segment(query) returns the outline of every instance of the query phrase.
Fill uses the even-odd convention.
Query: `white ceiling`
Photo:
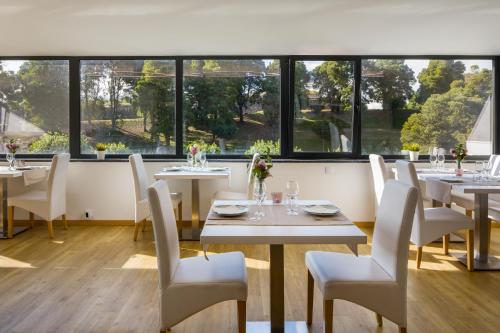
[[[301,54],[390,54],[423,55],[431,54],[484,55],[500,54],[500,0],[230,0],[0,0],[0,56],[19,55],[194,55]]]

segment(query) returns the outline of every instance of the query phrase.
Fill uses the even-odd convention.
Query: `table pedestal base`
[[[285,321],[285,327],[284,331],[280,331],[274,330],[276,331],[271,332],[270,326],[270,322],[266,321],[253,321],[251,322],[247,322],[246,329],[246,333],[283,333],[281,332],[288,333],[308,333],[309,331],[305,321]]]
[[[13,228],[13,236],[14,236],[25,231],[29,229],[28,227],[18,226]],[[1,229],[0,231],[0,239],[8,239],[6,233],[5,235]]]
[[[493,271],[500,270],[500,258],[499,258],[492,256],[488,256],[488,260],[487,262],[479,261],[476,259],[474,261],[474,270],[485,271]],[[452,256],[456,258],[463,264],[467,267],[467,256],[460,253],[452,253]]]

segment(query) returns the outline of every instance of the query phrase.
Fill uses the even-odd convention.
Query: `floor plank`
[[[158,300],[155,250],[150,228],[139,236],[139,241],[132,242],[133,227],[118,226],[108,227],[71,227],[67,232],[57,227],[55,240],[48,239],[45,227],[40,225],[12,240],[0,241],[0,332],[158,332]],[[469,272],[452,257],[442,254],[441,244],[424,247],[422,267],[418,272],[415,268],[416,248],[412,246],[409,260],[408,301],[408,330],[414,332],[498,332],[500,327],[500,272]],[[268,248],[264,246],[235,246],[222,245],[209,247],[212,253],[239,250],[245,252],[249,276],[249,297],[247,307],[247,320],[269,320],[268,278],[269,270]],[[305,320],[307,276],[303,256],[308,249],[348,252],[344,246],[290,245],[285,247],[285,296],[286,316],[287,320]],[[226,302],[206,309],[173,328],[171,332],[236,332],[236,302]],[[334,312],[334,332],[397,332],[397,326],[384,319],[384,327],[378,329],[374,313],[358,306],[344,301],[336,301]],[[202,255],[201,248],[198,242],[181,242],[181,253],[183,257]],[[322,332],[320,297],[315,297],[312,332]],[[492,253],[500,254],[500,229],[493,228]],[[450,243],[450,252],[465,252],[465,244]],[[360,247],[360,254],[370,254],[370,244]],[[363,229],[370,235],[371,229]]]

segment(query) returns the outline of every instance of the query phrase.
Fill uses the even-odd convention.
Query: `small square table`
[[[169,180],[190,180],[191,182],[192,197],[191,208],[191,230],[186,230],[182,229],[181,236],[181,240],[199,240],[200,234],[200,219],[199,204],[200,200],[199,193],[199,180],[229,179],[231,172],[229,168],[184,168],[174,171],[166,167],[165,169],[155,174],[154,178],[158,180],[160,179]]]
[[[206,250],[209,244],[270,244],[270,322],[247,322],[247,333],[285,332],[290,333],[309,332],[305,321],[285,321],[284,314],[284,244],[345,244],[357,255],[357,244],[366,244],[367,236],[355,225],[341,213],[331,218],[316,218],[305,213],[301,210],[298,216],[286,216],[284,205],[273,205],[271,201],[265,201],[264,206],[266,215],[257,221],[252,221],[248,217],[226,218],[221,219],[212,212],[213,206],[207,218],[199,240]],[[249,216],[255,209],[255,201],[244,200],[246,201],[215,201],[213,205],[230,204],[242,204],[251,206]],[[311,201],[298,201],[299,207],[311,204],[332,204],[328,201],[322,200]]]

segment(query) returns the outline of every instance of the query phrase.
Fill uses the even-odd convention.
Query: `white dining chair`
[[[252,170],[255,163],[260,156],[259,153],[254,153],[251,163],[249,164],[247,180],[247,189],[246,193],[244,192],[222,191],[217,191],[212,198],[212,202],[216,200],[248,200],[252,199],[253,193],[253,181]]]
[[[64,224],[64,228],[67,229],[66,212],[66,189],[67,171],[71,154],[64,153],[53,156],[46,184],[45,189],[41,190],[31,190],[18,195],[12,196],[8,198],[8,220],[9,226],[13,225],[15,207],[21,208],[29,212],[30,218],[30,222],[33,223],[34,215],[40,216],[47,222],[50,239],[54,237],[53,225],[52,221],[60,217],[62,218]],[[11,226],[8,230],[12,230]]]
[[[382,156],[375,154],[370,154],[369,157],[372,173],[374,186],[375,196],[376,194],[377,205],[381,205],[380,204],[385,183],[390,179],[394,178],[392,171],[387,168],[384,160]]]
[[[131,167],[133,176],[135,203],[135,218],[134,241],[137,241],[139,230],[142,225],[143,231],[147,220],[150,216],[150,209],[147,197],[147,189],[149,185],[148,177],[142,157],[140,154],[133,154],[129,156],[129,160]],[[182,229],[182,193],[171,193],[170,195],[173,203],[174,211],[178,217],[177,222],[178,230]]]
[[[316,251],[307,251],[305,260],[308,271],[307,309],[307,324],[312,324],[314,285],[316,283],[323,297],[324,333],[331,333],[333,329],[333,303],[334,299],[346,300],[363,306],[375,312],[379,326],[382,326],[382,316],[398,324],[400,332],[406,332],[407,324],[407,272],[410,234],[412,229],[413,218],[418,198],[418,193],[415,187],[391,179],[386,183],[377,214],[373,238],[372,256],[355,256],[350,254]]]
[[[433,242],[440,237],[443,237],[443,245],[444,253],[448,255],[449,234],[463,229],[467,230],[467,267],[469,271],[473,271],[474,252],[474,224],[471,218],[466,216],[447,207],[424,208],[416,171],[414,164],[410,162],[401,160],[396,162],[398,176],[398,180],[417,188],[419,195],[411,237],[411,242],[417,246],[417,268],[420,268],[422,256],[423,246]]]
[[[159,274],[160,304],[160,330],[164,332],[188,317],[214,304],[230,300],[237,300],[238,326],[239,333],[245,333],[246,326],[247,275],[243,253],[237,252],[210,255],[206,258],[201,256],[180,259],[179,252],[179,241],[169,193],[166,181],[159,180],[148,188],[148,196],[152,214],[157,259]]]

